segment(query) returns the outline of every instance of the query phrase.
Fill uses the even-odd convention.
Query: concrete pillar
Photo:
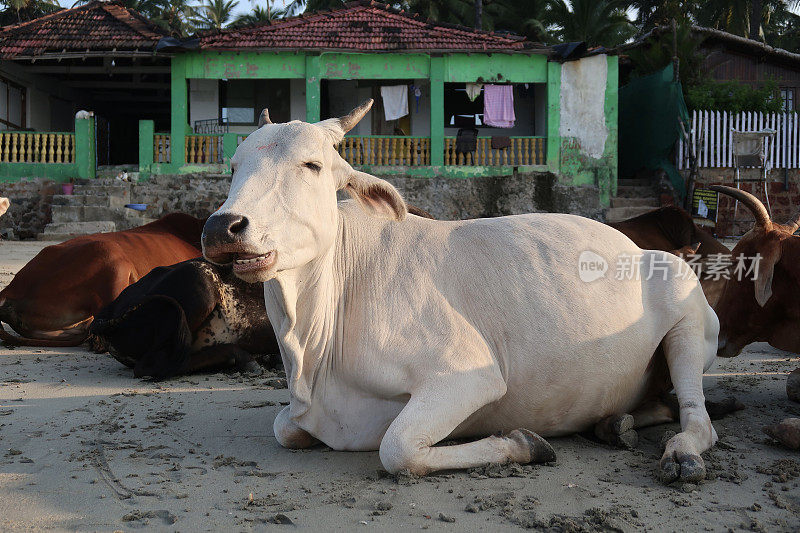
[[[75,167],[78,178],[96,178],[96,153],[95,130],[95,119],[93,116],[85,119],[75,119]]]
[[[188,126],[187,82],[186,78],[185,61],[183,54],[176,54],[171,60],[171,125],[170,132],[171,136],[170,143],[170,171],[177,173],[185,163],[185,137]]]
[[[430,93],[431,107],[430,114],[431,156],[431,165],[435,167],[444,165],[444,57],[431,57],[430,62]]]
[[[556,62],[548,62],[547,67],[547,113],[546,134],[547,138],[546,155],[546,162],[549,171],[558,174],[560,167],[560,146],[561,142],[560,133],[560,101],[561,79],[561,64]]]
[[[154,121],[150,120],[139,120],[139,172],[142,179],[150,176],[151,166],[154,161]]]
[[[238,145],[238,133],[229,133],[223,133],[223,154],[224,162],[229,165],[230,161],[236,150]]]
[[[306,61],[306,122],[313,123],[320,121],[321,106],[320,69],[320,57],[317,55],[307,55],[305,59]]]

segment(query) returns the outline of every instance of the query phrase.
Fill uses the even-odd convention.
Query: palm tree
[[[485,28],[490,29],[508,31],[525,37],[534,42],[548,42],[550,38],[544,21],[546,14],[547,0],[495,0],[486,6],[485,14],[488,24],[484,24]]]
[[[337,9],[343,7],[347,0],[293,0],[285,5],[286,16],[293,16],[305,12],[323,11]]]
[[[5,25],[28,21],[39,17],[62,9],[60,5],[54,0],[2,0],[0,3],[4,8],[0,13],[0,25]]]
[[[189,0],[122,0],[122,5],[141,14],[155,24],[170,32],[171,35],[178,37],[185,37],[188,33],[187,15],[190,9]],[[89,3],[92,0],[78,0],[74,2],[73,7]]]
[[[790,11],[788,5],[776,6],[765,20],[763,26],[765,41],[772,46],[788,50],[795,51],[800,50],[800,16]]]
[[[555,36],[562,41],[584,41],[590,46],[613,46],[623,43],[635,33],[635,27],[627,17],[626,12],[629,2],[625,0],[571,0],[568,4],[567,0],[549,0],[545,19]]]
[[[251,12],[238,15],[231,24],[231,26],[245,26],[277,19],[282,18],[286,15],[286,9],[274,9],[272,6],[272,0],[267,0],[266,7],[256,6]]]
[[[418,14],[421,19],[467,26],[474,27],[476,23],[476,8],[474,0],[407,0],[404,5],[408,12]],[[484,28],[491,27],[491,22],[483,18],[482,25]]]
[[[189,11],[189,7],[188,0],[162,0],[162,4],[158,13],[151,17],[151,21],[168,29],[173,36],[182,37],[188,35],[190,29],[187,18]]]
[[[197,29],[203,29],[220,30],[229,22],[233,15],[233,11],[238,4],[238,0],[203,0],[198,6],[189,6],[189,11],[188,21]]]
[[[627,51],[634,68],[633,73],[637,76],[645,76],[659,71],[671,63],[675,51],[679,60],[679,74],[684,90],[703,81],[703,72],[702,65],[705,57],[701,51],[703,36],[692,31],[691,22],[683,22],[676,25],[676,38],[677,50],[673,50],[673,36],[671,31],[659,33],[649,38],[646,46],[633,48]]]
[[[692,15],[697,9],[698,0],[630,0],[629,6],[636,9],[637,15],[635,23],[638,28],[638,35],[644,35],[658,25],[668,25],[673,18],[680,24],[685,24],[693,22]]]
[[[751,5],[749,0],[711,0],[698,6],[695,16],[699,24],[703,26],[707,26],[734,34],[746,37],[749,35],[750,27]]]

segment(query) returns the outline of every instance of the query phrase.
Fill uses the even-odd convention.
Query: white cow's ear
[[[407,213],[406,203],[396,188],[384,180],[365,173],[351,169],[350,173],[343,187],[367,212],[373,215],[393,219],[399,221],[404,219]]]

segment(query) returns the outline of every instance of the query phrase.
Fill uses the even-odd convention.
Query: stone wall
[[[784,223],[800,210],[800,169],[772,169],[768,175],[768,191],[773,221]],[[753,224],[753,218],[749,211],[740,205],[736,218],[736,225],[733,224],[735,202],[730,196],[720,195],[716,233],[720,236],[741,235],[750,229]],[[696,186],[704,188],[713,184],[720,184],[734,187],[735,170],[731,168],[709,168],[700,170]],[[766,204],[765,200],[764,187],[761,183],[751,182],[745,182],[741,184],[741,189],[750,192]],[[760,169],[746,169],[741,171],[741,179],[755,179],[759,177]],[[784,188],[784,180],[788,172],[788,188]]]
[[[601,220],[603,212],[599,198],[599,190],[595,187],[572,187],[558,184],[553,173],[517,173],[509,176],[466,178],[439,178],[383,177],[397,188],[408,202],[428,211],[437,218],[449,220],[500,216],[533,212],[563,212],[577,214]]]
[[[185,174],[183,175],[165,175],[153,176],[147,180],[131,184],[131,202],[148,204],[146,213],[148,217],[155,218],[174,212],[182,212],[201,218],[207,217],[221,206],[228,194],[230,183],[230,174]]]
[[[31,239],[43,231],[45,225],[51,221],[51,205],[52,195],[61,193],[61,186],[51,180],[36,178],[12,183],[0,182],[0,196],[8,197],[11,202],[10,208],[0,219],[0,237],[7,239]]]
[[[466,178],[422,178],[402,176],[380,176],[398,188],[407,201],[429,212],[437,218],[448,220],[498,216],[531,212],[569,212],[601,220],[603,211],[599,201],[599,190],[594,187],[571,187],[558,184],[551,173],[515,173],[509,176]],[[181,211],[200,217],[206,216],[218,208],[227,196],[230,178],[226,175],[196,175],[160,176],[132,185],[131,202],[148,204],[147,216],[158,217],[170,212]]]
[[[531,212],[568,212],[601,220],[603,215],[598,188],[589,186],[573,187],[559,184],[552,173],[516,173],[506,176],[471,178],[421,178],[402,176],[383,176],[397,187],[409,202],[428,211],[437,218],[448,220],[498,216]],[[146,217],[157,218],[171,212],[181,211],[199,217],[206,217],[217,209],[227,198],[230,175],[188,174],[184,175],[155,176],[145,181],[128,184],[130,188],[130,202],[147,204]],[[12,202],[12,209],[0,219],[0,229],[13,228],[13,234],[5,238],[35,238],[51,220],[50,209],[53,194],[60,191],[60,186],[47,181],[33,180],[0,186],[0,195],[8,195]],[[90,180],[91,183],[122,185],[127,183],[111,179],[107,180]],[[82,180],[76,183],[76,193],[80,190]]]

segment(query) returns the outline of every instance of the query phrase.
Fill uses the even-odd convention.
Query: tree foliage
[[[224,27],[233,19],[233,11],[238,4],[238,0],[204,0],[198,5],[189,5],[188,19],[195,29],[201,29],[220,30]]]
[[[624,43],[636,33],[636,28],[625,13],[630,3],[625,0],[561,0],[549,0],[544,15],[544,19],[552,33],[558,40],[566,42],[583,41],[590,46],[613,46]]]
[[[643,46],[631,49],[626,52],[634,66],[633,75],[638,76],[645,76],[661,70],[673,61],[673,37],[672,32],[661,32],[649,40],[648,46]],[[688,86],[702,82],[702,72],[701,68],[704,58],[700,48],[703,38],[691,32],[691,24],[684,23],[676,25],[676,32],[677,56],[679,60],[679,73],[682,84]]]
[[[702,83],[688,88],[686,92],[686,103],[689,108],[698,109],[711,109],[736,113],[744,111],[751,111],[769,113],[781,112],[784,104],[778,95],[778,84],[773,80],[769,80],[758,87],[754,87],[737,82],[726,82],[706,81]]]
[[[61,8],[59,4],[53,0],[2,0],[0,4],[2,11],[0,11],[0,25],[4,26],[34,19],[59,10]]]

